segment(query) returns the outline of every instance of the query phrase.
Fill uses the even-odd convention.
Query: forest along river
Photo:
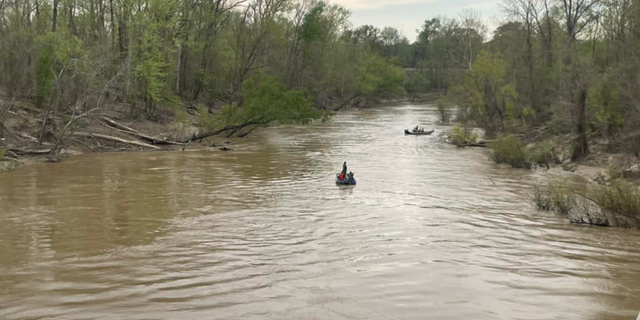
[[[204,151],[104,154],[73,157],[60,163],[28,165],[0,177],[0,319],[482,319],[635,319],[640,309],[640,235],[639,231],[574,226],[555,214],[535,211],[529,200],[534,185],[549,174],[541,171],[512,170],[489,162],[485,150],[460,150],[440,142],[437,136],[403,136],[403,129],[420,124],[442,131],[447,128],[435,126],[436,116],[433,107],[404,105],[341,113],[331,123],[266,129],[247,139],[233,141],[231,152]],[[334,178],[345,159],[358,181],[357,187],[336,187]]]

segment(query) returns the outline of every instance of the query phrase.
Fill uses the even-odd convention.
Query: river
[[[635,319],[640,311],[640,231],[570,225],[564,217],[534,209],[529,199],[535,184],[549,175],[544,171],[515,170],[490,163],[485,150],[456,148],[439,142],[435,111],[428,105],[404,105],[340,113],[330,123],[272,128],[232,142],[233,151],[197,150],[178,152],[99,154],[77,156],[56,164],[33,164],[0,176],[0,320],[53,319],[455,319]],[[337,187],[333,179],[345,160],[359,183],[354,187]],[[403,130],[419,123],[437,130],[433,136],[403,136]]]

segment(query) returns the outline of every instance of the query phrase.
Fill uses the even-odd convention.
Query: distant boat
[[[430,135],[434,133],[435,131],[435,130],[419,131],[411,131],[407,129],[404,130],[405,135]]]

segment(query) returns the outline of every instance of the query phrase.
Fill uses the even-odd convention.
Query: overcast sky
[[[409,40],[413,42],[417,36],[416,29],[420,28],[425,20],[440,16],[445,16],[456,18],[464,8],[472,8],[478,11],[482,17],[489,25],[489,29],[494,29],[491,25],[497,25],[496,21],[501,15],[500,0],[330,0],[333,2],[344,6],[352,12],[351,21],[355,27],[366,24],[369,24],[379,28],[390,26],[394,27],[401,31]]]

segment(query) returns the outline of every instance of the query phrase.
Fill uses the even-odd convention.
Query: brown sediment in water
[[[322,319],[398,318],[403,319],[577,319],[612,320],[634,318],[640,306],[640,235],[637,231],[573,226],[565,218],[535,210],[530,203],[530,194],[538,181],[551,178],[546,170],[518,170],[492,164],[481,150],[459,149],[439,142],[437,136],[423,137],[404,136],[403,129],[413,123],[433,124],[437,131],[449,129],[435,124],[435,112],[427,106],[407,106],[341,113],[333,122],[302,127],[290,125],[257,132],[252,138],[233,142],[234,152],[212,152],[196,148],[181,152],[147,152],[79,155],[54,164],[37,163],[0,176],[0,318],[9,320],[109,318],[115,316],[130,319],[295,319],[311,317]],[[345,159],[358,180],[358,187],[337,187],[333,177]]]

